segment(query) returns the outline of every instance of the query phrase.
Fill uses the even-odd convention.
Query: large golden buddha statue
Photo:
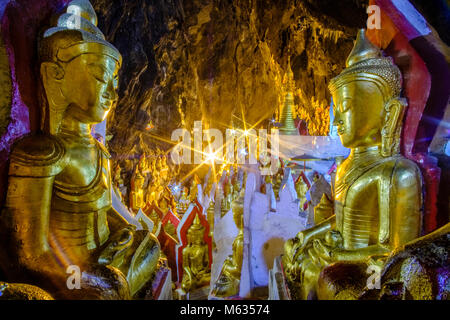
[[[382,266],[386,256],[396,248],[420,236],[422,215],[422,181],[421,174],[416,164],[399,154],[399,143],[402,120],[406,103],[400,98],[401,86],[401,73],[389,57],[383,57],[379,49],[374,46],[366,39],[364,30],[361,30],[346,64],[347,68],[338,76],[332,80],[329,87],[335,103],[335,118],[334,123],[338,128],[338,133],[344,146],[352,149],[349,157],[338,167],[336,177],[334,207],[330,213],[331,217],[314,227],[301,232],[293,239],[286,242],[283,263],[291,292],[296,299],[318,298],[335,299],[356,299],[366,284],[367,279],[351,279],[352,284],[345,289],[337,284],[343,279],[349,279],[351,275],[338,270],[349,270],[348,265],[357,265],[366,269],[372,264]],[[325,274],[326,278],[318,289],[318,282]],[[332,290],[339,287],[339,292]]]
[[[0,265],[8,281],[34,284],[50,293],[55,298],[116,299],[139,297],[149,286],[157,268],[160,252],[158,240],[148,231],[139,230],[130,225],[111,207],[111,182],[108,150],[91,136],[91,126],[104,120],[118,98],[116,93],[121,56],[115,47],[106,41],[101,31],[96,27],[97,17],[90,3],[86,0],[75,0],[69,3],[67,13],[58,16],[55,27],[46,30],[39,44],[40,72],[42,89],[42,129],[40,133],[27,136],[16,143],[11,154],[9,172],[9,182],[5,206],[0,218]],[[80,288],[68,288],[68,278],[73,270],[80,270]]]

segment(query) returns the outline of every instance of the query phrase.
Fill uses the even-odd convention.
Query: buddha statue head
[[[198,214],[196,214],[193,223],[189,228],[187,234],[188,243],[191,244],[200,245],[204,243],[204,236],[205,228],[201,223]]]
[[[73,0],[69,4],[65,12],[55,20],[54,26],[45,31],[39,45],[40,72],[42,88],[43,104],[42,129],[51,134],[58,134],[63,118],[72,117],[75,121],[87,124],[94,124],[103,121],[117,100],[118,71],[120,67],[122,58],[117,49],[107,41],[102,33],[97,27],[97,15],[88,0]]]
[[[164,196],[162,196],[159,201],[158,204],[159,209],[163,211],[163,213],[166,213],[169,209],[169,204],[170,202],[168,198]]]
[[[135,191],[139,191],[143,190],[145,181],[144,177],[138,172],[137,172],[135,177],[134,180],[134,189]]]
[[[367,40],[365,30],[361,29],[358,34],[354,47],[346,62],[346,67],[341,74],[331,80],[329,87],[335,106],[335,117],[333,125],[337,126],[339,135],[344,146],[350,148],[381,146],[381,155],[387,157],[399,152],[399,144],[402,120],[406,103],[400,96],[402,84],[401,72],[393,63],[391,58],[382,56],[381,51]]]

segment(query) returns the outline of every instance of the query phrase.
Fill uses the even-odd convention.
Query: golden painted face
[[[337,126],[337,130],[343,145],[348,148],[365,147],[379,145],[381,142],[381,132],[384,109],[384,103],[383,96],[376,84],[368,81],[352,81],[342,85],[332,93],[335,104],[334,109],[335,117],[333,125]]]
[[[204,240],[203,239],[204,232],[204,228],[198,229],[191,226],[187,234],[188,242],[194,244],[198,245],[203,244]]]
[[[117,101],[118,97],[117,93],[119,65],[117,61],[107,55],[93,54],[82,54],[66,64],[64,70],[64,77],[59,83],[61,91],[67,103],[68,107],[66,111],[66,115],[70,115],[81,122],[91,124],[98,123],[104,120],[111,109]]]

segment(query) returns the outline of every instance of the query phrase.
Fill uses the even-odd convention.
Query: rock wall
[[[109,40],[117,46],[124,58],[119,91],[120,100],[109,121],[109,148],[116,157],[133,157],[157,145],[166,150],[171,145],[163,141],[169,139],[172,130],[181,127],[192,128],[194,120],[202,120],[205,126],[223,129],[229,127],[234,115],[252,125],[261,121],[261,125],[278,112],[283,100],[283,76],[290,56],[297,89],[295,101],[298,106],[313,108],[317,106],[327,107],[331,100],[326,86],[329,79],[340,72],[352,47],[357,28],[365,26],[367,1],[361,0],[312,0],[256,1],[244,0],[234,1],[214,0],[184,1],[178,0],[136,1],[118,0],[91,0],[99,17],[99,26]]]

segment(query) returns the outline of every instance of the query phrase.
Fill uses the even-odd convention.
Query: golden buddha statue
[[[165,155],[164,155],[160,158],[159,159],[161,164],[160,175],[163,181],[163,182],[167,182],[167,181],[169,177],[169,168],[167,164],[167,160]]]
[[[215,204],[214,200],[210,200],[207,210],[207,218],[210,228],[210,236],[213,240],[214,231],[214,227],[215,209]]]
[[[235,200],[239,196],[240,190],[240,183],[238,178],[237,177],[237,173],[232,186],[233,188],[233,192],[232,199]]]
[[[189,292],[201,287],[209,285],[211,274],[209,264],[209,254],[208,245],[205,243],[204,238],[205,229],[201,223],[198,215],[196,215],[192,224],[188,230],[187,235],[188,245],[182,250],[183,258],[183,275],[181,285],[181,287],[185,293]]]
[[[233,201],[232,188],[231,182],[228,180],[224,183],[223,190],[223,194],[221,206],[221,213],[223,217],[231,208],[232,202]]]
[[[144,187],[145,179],[138,170],[136,170],[132,183],[132,189],[130,195],[130,207],[133,211],[133,212],[137,213],[137,211],[145,206],[145,200]]]
[[[244,233],[244,223],[243,219],[244,203],[244,197],[245,191],[242,189],[239,196],[232,204],[233,215],[234,221],[238,230],[238,234],[233,243],[232,247],[233,253],[225,260],[220,274],[212,290],[212,294],[217,297],[231,297],[239,294],[240,280],[242,267],[243,257]]]
[[[299,199],[300,206],[300,210],[304,211],[305,204],[307,201],[306,195],[310,187],[306,179],[307,179],[304,173],[302,171],[295,184],[295,189],[297,194],[297,198]]]
[[[159,199],[158,204],[158,208],[162,211],[164,216],[169,212],[170,206],[170,199],[165,196],[163,196]],[[173,224],[169,221],[165,226],[163,226],[165,232],[175,239],[178,239],[178,237],[175,225]]]
[[[149,286],[157,268],[160,255],[159,243],[151,233],[145,230],[138,231],[117,213],[111,206],[111,179],[109,167],[109,155],[105,147],[91,136],[91,125],[103,121],[117,100],[117,76],[121,63],[121,56],[115,47],[108,43],[98,28],[95,12],[88,0],[77,0],[68,4],[78,15],[67,13],[60,15],[56,22],[56,26],[46,30],[39,44],[40,74],[42,94],[42,132],[26,136],[16,143],[10,156],[9,182],[5,205],[0,218],[0,264],[7,281],[26,283],[40,287],[56,298],[73,299],[122,299],[137,297]],[[81,273],[80,289],[69,290],[67,269],[72,266],[78,266]]]
[[[149,183],[146,194],[145,198],[145,202],[149,204],[153,204],[156,200],[156,192],[157,186],[150,183]]]
[[[154,227],[153,228],[152,233],[156,234],[157,230],[158,230],[159,224],[161,221],[161,219],[158,213],[155,209],[153,209],[148,216],[152,221],[154,223]]]
[[[188,208],[190,202],[189,201],[189,190],[188,188],[184,186],[182,192],[181,196],[177,203],[177,212],[181,213],[179,214],[184,214],[184,213]]]
[[[351,149],[349,157],[338,167],[336,176],[334,206],[329,218],[314,227],[298,233],[296,237],[286,242],[283,258],[283,263],[291,292],[295,298],[302,299],[321,297],[317,284],[321,275],[327,275],[327,282],[321,286],[327,292],[326,296],[330,299],[329,291],[349,275],[338,273],[341,263],[368,266],[382,263],[385,256],[398,247],[420,236],[422,215],[422,177],[417,165],[399,154],[399,144],[402,120],[406,103],[400,98],[401,86],[401,73],[389,57],[382,57],[381,52],[366,39],[364,30],[361,30],[346,64],[347,68],[338,76],[332,80],[329,87],[335,102],[335,118],[334,122],[343,145]],[[357,298],[367,279],[352,279],[354,286],[339,296],[348,299]]]
[[[124,183],[122,176],[122,172],[121,168],[119,164],[117,164],[116,168],[115,168],[113,180],[115,186],[118,188]]]
[[[197,199],[198,195],[198,186],[200,183],[200,181],[196,174],[195,176],[194,174],[193,180],[192,178],[189,194],[189,200],[190,202],[194,202]]]
[[[275,175],[275,182],[273,188],[274,194],[276,199],[279,200],[279,194],[281,186],[281,185],[283,178],[283,169],[280,168],[276,174]]]
[[[206,197],[211,198],[211,194],[213,190],[214,183],[214,179],[211,177],[210,177],[207,182],[204,192],[204,198]]]
[[[139,171],[141,175],[145,177],[148,172],[149,172],[149,168],[147,166],[147,162],[145,154],[143,154],[140,158],[137,166]]]

